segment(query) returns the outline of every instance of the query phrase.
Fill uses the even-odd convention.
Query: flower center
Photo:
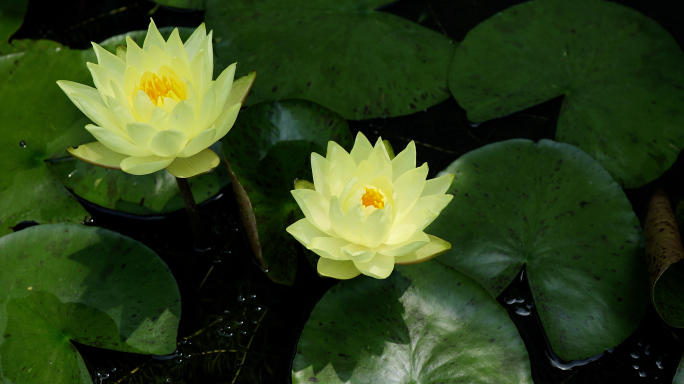
[[[378,209],[383,209],[385,202],[384,197],[378,189],[364,187],[366,191],[364,195],[360,198],[364,207],[373,206]]]
[[[144,91],[150,98],[155,105],[159,107],[163,107],[164,99],[168,97],[176,101],[186,100],[186,91],[187,85],[178,77],[174,71],[167,67],[162,67],[158,74],[147,70],[141,77],[139,89]]]

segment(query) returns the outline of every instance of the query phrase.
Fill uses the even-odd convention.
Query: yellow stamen
[[[364,187],[366,192],[361,198],[362,203],[364,207],[373,206],[378,209],[383,209],[385,202],[384,197],[378,189],[368,188]]]
[[[148,71],[143,74],[140,81],[139,89],[144,91],[150,98],[155,105],[163,108],[164,98],[168,97],[176,101],[186,100],[186,92],[187,86],[185,82],[180,79],[172,69],[164,66],[160,69],[159,73],[153,73]]]

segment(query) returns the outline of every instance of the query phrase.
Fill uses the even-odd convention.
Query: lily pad
[[[167,266],[153,251],[136,241],[108,230],[65,223],[35,226],[0,238],[0,360],[0,368],[5,380],[17,383],[92,383],[82,358],[71,341],[96,347],[128,352],[151,354],[167,354],[175,350],[177,328],[180,315],[180,296],[177,285]]]
[[[684,108],[684,54],[675,40],[656,22],[631,9],[608,1],[592,0],[544,0],[525,3],[510,8],[492,17],[471,30],[458,48],[450,67],[449,86],[458,103],[466,109],[470,120],[478,122],[510,114],[560,96],[564,97],[557,125],[556,140],[576,145],[602,164],[625,188],[637,187],[655,179],[673,164],[684,144]]]
[[[204,10],[204,0],[152,0],[156,3],[161,5],[175,8],[197,10]]]
[[[397,267],[387,279],[381,280],[363,277],[341,282],[327,293],[315,307],[302,332],[293,364],[293,383],[412,383],[532,383],[529,359],[525,346],[507,313],[482,287],[466,276],[433,260],[420,264]]]
[[[233,184],[241,204],[243,212],[243,222],[251,236],[251,245],[256,257],[268,271],[268,275],[275,283],[292,284],[295,276],[297,251],[299,244],[285,231],[286,227],[302,216],[298,206],[290,192],[294,187],[294,182],[296,178],[311,179],[310,155],[313,151],[325,156],[328,141],[332,140],[349,149],[353,143],[346,120],[341,116],[309,101],[299,100],[287,100],[280,102],[266,102],[255,105],[243,111],[231,131],[221,140],[225,157],[234,174]]]
[[[676,327],[684,327],[684,272],[684,265],[681,261],[684,255],[679,229],[668,197],[662,190],[658,190],[651,199],[647,214],[644,231],[646,246],[646,254],[649,266],[651,298],[655,308],[661,317],[668,325]]]
[[[537,144],[529,140],[516,139],[488,145],[468,153],[450,165],[444,172],[455,174],[455,178],[448,192],[454,195],[453,200],[430,227],[431,233],[453,244],[452,250],[438,259],[475,279],[496,298],[510,284],[524,265],[539,316],[551,346],[559,357],[568,361],[593,356],[620,343],[636,329],[644,315],[648,299],[648,288],[642,234],[638,220],[623,191],[606,170],[585,153],[572,145],[543,140]]]
[[[206,24],[214,33],[214,50],[219,63],[224,66],[238,61],[237,77],[255,69],[260,75],[246,104],[252,104],[258,101],[297,98],[311,100],[350,119],[366,119],[371,117],[406,115],[425,109],[448,98],[447,79],[448,64],[456,44],[441,34],[394,15],[374,10],[388,0],[319,0],[314,2],[290,0],[230,1],[208,0],[206,4]]]
[[[0,4],[0,41],[8,41],[11,36],[17,31],[23,22],[24,15],[26,12],[28,0],[3,0]]]
[[[40,223],[61,222],[80,222],[87,218],[88,214],[50,171],[43,160],[66,155],[65,147],[75,143],[86,142],[91,136],[84,128],[88,120],[69,100],[54,82],[60,79],[69,79],[91,85],[91,78],[83,60],[83,52],[72,50],[50,41],[15,41],[11,44],[0,43],[0,133],[2,148],[0,159],[0,236],[11,232],[11,228],[21,221],[35,221]]]
[[[49,163],[54,168],[63,184],[77,195],[86,200],[107,208],[130,213],[144,215],[166,213],[185,208],[175,177],[164,170],[143,176],[133,175],[117,170],[107,169],[89,164],[74,158],[67,158]],[[216,168],[212,173],[199,175],[188,179],[196,202],[200,203],[214,196],[223,188],[229,184],[229,177],[225,164]],[[220,154],[220,143],[211,147]]]

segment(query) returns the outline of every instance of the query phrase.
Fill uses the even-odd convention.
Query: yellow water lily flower
[[[57,82],[73,103],[95,123],[85,127],[98,141],[67,148],[70,154],[84,161],[107,168],[120,169],[130,174],[143,175],[165,169],[176,177],[185,178],[209,171],[219,164],[219,157],[208,147],[224,136],[233,126],[241,106],[254,80],[255,72],[233,82],[236,64],[230,65],[213,81],[213,68],[212,31],[207,34],[204,24],[200,25],[184,44],[180,39],[178,29],[174,29],[166,42],[152,20],[141,49],[129,36],[125,50],[118,51],[116,56],[93,42],[98,64],[87,63],[96,88],[65,80]]]
[[[427,234],[423,231],[439,214],[451,200],[453,196],[445,193],[453,180],[453,175],[447,175],[427,180],[428,164],[416,168],[416,149],[413,141],[400,153],[392,159],[381,139],[373,146],[363,134],[359,133],[350,154],[335,142],[329,142],[326,158],[312,152],[311,159],[314,189],[296,189],[291,192],[306,217],[288,227],[287,231],[306,247],[320,256],[317,267],[320,275],[343,279],[353,278],[361,273],[379,279],[388,277],[396,264],[408,264],[423,261],[448,251],[451,247],[450,243]]]

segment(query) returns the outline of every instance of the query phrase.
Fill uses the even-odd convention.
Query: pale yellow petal
[[[149,122],[152,112],[156,108],[156,106],[145,92],[140,89],[135,95],[133,102],[133,107],[134,115],[137,121],[145,122]]]
[[[113,115],[119,120],[119,124],[123,124],[125,127],[125,124],[131,123],[136,121],[129,108],[127,108],[127,103],[124,99],[123,104],[116,98],[112,96],[107,95],[107,104]]]
[[[302,211],[307,218],[320,229],[324,232],[331,234],[330,211],[330,201],[324,198],[321,194],[314,190],[306,189],[296,189],[291,191],[292,195]]]
[[[163,50],[166,45],[166,43],[162,36],[158,30],[153,20],[151,20],[148,29],[142,48],[147,52],[151,50],[153,46],[157,46],[159,49]]]
[[[189,141],[187,145],[178,153],[178,157],[187,157],[192,156],[207,148],[213,144],[217,140],[214,140],[215,136],[215,129],[207,129]]]
[[[124,82],[124,87],[123,91],[126,97],[129,102],[133,107],[134,111],[136,110],[135,102],[135,98],[141,93],[147,97],[149,101],[149,97],[145,92],[141,90],[137,90],[137,88],[140,84],[141,76],[141,72],[137,68],[132,66],[128,66],[125,73]]]
[[[404,150],[397,155],[391,162],[393,173],[392,171],[393,180],[391,181],[395,181],[402,175],[406,172],[415,168],[416,168],[416,149],[414,141],[411,141]]]
[[[184,45],[190,61],[191,61],[199,50],[206,37],[206,28],[204,23],[202,23],[192,34],[186,41]]]
[[[113,151],[130,156],[146,156],[151,155],[151,151],[145,148],[141,148],[108,129],[90,124],[85,127],[95,138],[105,146]]]
[[[367,262],[363,263],[354,261],[354,265],[359,271],[365,275],[378,279],[385,279],[390,275],[394,268],[394,257],[378,254],[376,254],[372,259]]]
[[[351,279],[359,275],[360,271],[357,269],[352,261],[343,261],[333,260],[326,258],[320,258],[317,265],[317,270],[320,276],[335,278],[341,280]]]
[[[224,137],[230,130],[233,126],[237,118],[241,105],[239,104],[235,104],[225,110],[219,117],[216,121],[216,134],[213,141],[217,141]]]
[[[422,262],[443,254],[447,252],[451,249],[451,244],[437,237],[431,235],[427,235],[431,241],[422,247],[412,252],[400,257],[395,257],[395,264],[412,264]]]
[[[396,220],[402,220],[414,207],[423,190],[428,171],[427,162],[420,167],[408,171],[398,178],[394,184],[396,194],[395,201],[395,207],[397,211]]]
[[[92,87],[71,81],[64,80],[60,80],[56,82],[60,87],[79,110],[83,113],[85,113],[82,106],[73,98],[73,95],[79,95],[87,98],[96,100],[101,97],[97,89]]]
[[[214,91],[215,83],[211,83],[202,101],[199,111],[191,137],[196,135],[213,125],[221,109],[216,108],[215,94]]]
[[[174,28],[166,43],[166,45],[164,50],[167,55],[172,58],[178,58],[186,63],[190,62],[186,51],[182,41],[179,35],[178,28]]]
[[[289,233],[302,244],[306,246],[310,243],[313,238],[319,237],[323,237],[327,236],[327,235],[310,222],[308,219],[304,218],[299,220],[286,228],[286,231]]]
[[[432,179],[426,180],[426,182],[421,196],[437,195],[446,193],[452,182],[453,182],[454,176],[453,174],[448,174]]]
[[[98,60],[98,64],[109,70],[114,72],[123,77],[126,67],[126,62],[114,54],[111,53],[103,48],[99,45],[93,42],[91,42]]]
[[[128,36],[126,38],[127,49],[126,52],[126,62],[130,68],[131,66],[135,68],[139,73],[142,73],[146,59],[147,53],[141,48]],[[126,72],[130,69],[126,68]]]
[[[159,131],[151,125],[145,123],[139,122],[135,122],[127,125],[126,129],[130,139],[136,145],[141,148],[150,148],[151,141]]]
[[[156,134],[150,143],[150,149],[154,155],[161,157],[175,157],[184,148],[188,141],[187,135],[183,131],[172,129],[161,131]]]
[[[231,92],[228,98],[224,103],[224,105],[232,105],[238,103],[244,104],[245,101],[253,85],[256,78],[256,71],[252,71],[247,75],[242,77],[234,81],[232,85]]]
[[[226,106],[235,104],[241,101],[239,100],[234,101],[230,104],[227,104],[228,99],[231,94],[231,91],[233,87],[234,77],[235,72],[236,68],[236,63],[234,63],[229,66],[223,70],[214,83],[215,87],[214,86],[216,109],[221,110]]]
[[[407,223],[405,224],[393,225],[391,229],[387,239],[384,244],[393,245],[398,244],[402,244],[409,239],[413,237],[418,229],[415,225]]]
[[[333,196],[330,201],[329,216],[332,230],[333,230],[337,237],[346,238],[348,241],[347,234],[345,219],[345,214],[342,208],[341,203],[337,197]]]
[[[355,142],[351,151],[350,154],[353,159],[357,165],[361,163],[362,160],[368,160],[369,157],[373,149],[373,146],[366,137],[360,131],[355,138]]]
[[[311,162],[313,178],[313,182],[315,186],[315,190],[321,194],[324,198],[329,200],[331,195],[329,186],[328,181],[330,164],[327,160],[316,152],[312,152],[311,157]]]
[[[329,179],[330,187],[331,196],[339,196],[349,181],[353,176],[357,166],[355,162],[349,154],[338,144],[330,140],[328,149],[329,155],[327,158],[330,163]]]
[[[75,94],[71,96],[82,108],[82,110],[87,117],[91,119],[94,123],[104,128],[109,129],[124,137],[126,136],[123,123],[116,118],[112,112],[99,98],[93,99],[79,94]]]
[[[370,261],[374,257],[376,253],[373,249],[360,245],[352,243],[348,243],[340,248],[342,256],[346,259],[351,260],[357,262],[364,263]]]
[[[390,159],[385,147],[380,138],[379,138],[371,152],[368,157],[368,161],[373,169],[373,178],[382,175],[387,175],[390,180],[393,180],[392,173],[392,168]]]
[[[375,248],[378,253],[394,257],[406,255],[415,251],[430,242],[430,238],[425,233],[421,231],[417,231],[414,236],[408,239],[402,243],[391,245],[383,244]]]
[[[375,248],[386,241],[392,227],[394,211],[392,205],[385,205],[384,209],[377,209],[370,214],[363,223],[364,224],[356,229],[360,232],[363,241],[361,244],[371,248]]]
[[[396,225],[406,224],[410,224],[414,226],[419,230],[423,230],[436,219],[441,212],[448,204],[454,196],[450,195],[439,194],[420,197],[411,212],[401,219],[396,221]]]
[[[170,165],[166,167],[167,171],[177,178],[186,178],[193,177],[200,174],[208,172],[217,167],[220,163],[220,158],[212,150],[208,148],[190,157],[183,158],[177,157]]]
[[[213,31],[210,31],[205,39],[205,41],[203,44],[204,59],[204,63],[206,67],[205,71],[206,71],[208,77],[207,81],[211,81],[213,78],[213,68],[214,62],[212,38],[213,34]]]
[[[323,236],[325,237],[318,237],[312,238],[307,247],[310,250],[322,257],[334,260],[349,260],[349,258],[344,255],[341,250],[344,247],[350,244],[348,241],[335,237]]]
[[[68,147],[66,152],[77,158],[88,163],[98,166],[111,169],[121,169],[120,164],[127,156],[111,150],[100,143],[98,141],[80,145],[76,147]]]
[[[168,129],[180,131],[186,134],[190,138],[194,137],[202,131],[195,132],[195,113],[193,109],[185,100],[181,100],[174,108],[168,116]]]
[[[128,157],[121,162],[121,169],[125,172],[136,175],[143,175],[153,173],[165,168],[173,162],[173,158],[164,158],[156,156],[147,156],[145,157]]]
[[[191,79],[189,79],[194,87],[198,95],[204,95],[208,87],[211,75],[207,73],[206,69],[205,60],[204,50],[201,50],[192,60],[190,65]]]
[[[148,71],[154,73],[158,73],[162,66],[167,66],[171,63],[171,58],[167,56],[163,49],[157,46],[158,45],[153,45],[147,53],[147,56],[143,65],[143,70],[141,71],[143,74]]]

